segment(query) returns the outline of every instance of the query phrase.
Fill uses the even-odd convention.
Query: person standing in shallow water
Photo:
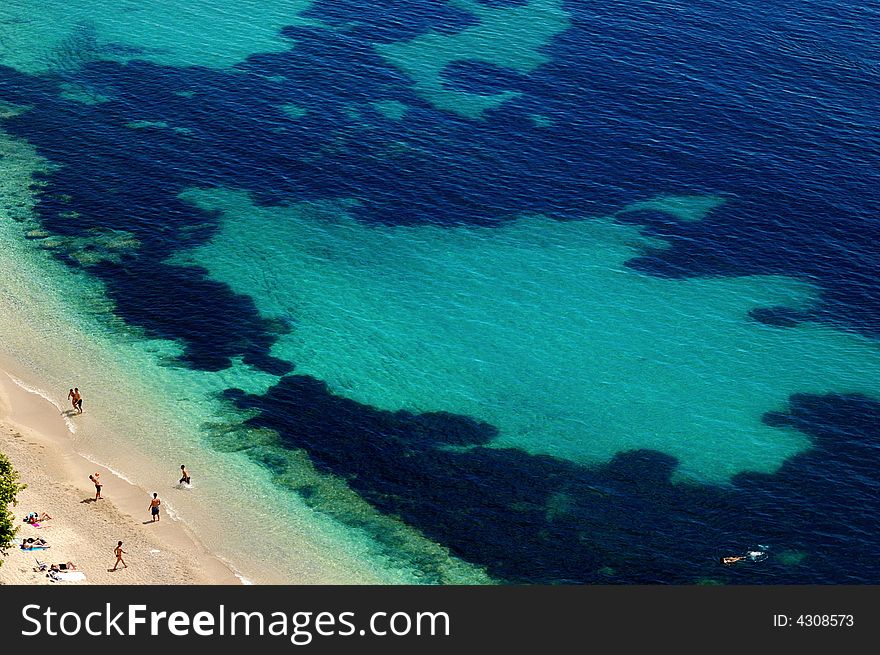
[[[160,520],[159,509],[159,505],[161,504],[161,500],[158,498],[158,494],[154,491],[153,497],[150,503],[149,509],[151,513],[151,520],[155,522]]]
[[[69,393],[67,398],[71,401],[71,404],[74,409],[76,409],[76,398],[73,387],[69,389]]]
[[[180,466],[181,472],[181,477],[178,484],[184,484],[190,485],[190,477],[189,473],[186,468],[182,463]]]
[[[73,388],[73,405],[81,415],[82,412],[82,398],[81,394],[77,388]]]

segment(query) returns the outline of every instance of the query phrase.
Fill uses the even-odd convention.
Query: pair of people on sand
[[[73,388],[69,390],[68,399],[70,399],[73,407],[78,413],[82,414],[82,398],[81,394],[77,388]]]
[[[89,478],[93,483],[95,487],[96,491],[95,500],[103,499],[101,492],[103,484],[100,478],[100,473],[97,472],[89,476]]]

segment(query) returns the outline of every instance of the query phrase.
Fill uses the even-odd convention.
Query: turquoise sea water
[[[861,533],[876,497],[869,421],[880,394],[880,308],[873,245],[877,135],[861,86],[876,53],[861,31],[847,60],[822,30],[828,7],[777,13],[749,6],[604,5],[547,0],[357,2],[107,3],[92,0],[59,8],[12,1],[0,13],[0,208],[5,269],[3,354],[34,373],[28,384],[63,389],[72,369],[97,389],[96,417],[75,432],[79,450],[150,486],[184,454],[206,474],[198,494],[179,499],[175,511],[249,578],[267,580],[434,582],[691,582],[716,575],[733,582],[876,581],[874,568],[858,571],[823,558],[830,545],[864,554],[876,543]],[[771,539],[780,557],[740,579],[714,569],[718,550]],[[256,528],[290,547],[279,572],[268,550],[243,555]],[[128,408],[159,387],[168,401],[155,416]],[[649,570],[633,560],[656,551],[671,553]],[[770,63],[783,56],[791,76],[782,82]],[[217,511],[230,519],[223,531],[203,517]],[[88,349],[70,353],[70,329]],[[826,77],[810,99],[816,65]],[[69,275],[84,292],[63,295]],[[861,23],[848,13],[839,30]]]
[[[0,49],[0,55],[5,65],[27,73],[41,74],[73,70],[92,61],[111,60],[124,61],[138,59],[185,66],[231,67],[253,53],[283,51],[290,45],[279,33],[282,27],[298,23],[299,14],[310,5],[309,0],[244,0],[230,5],[202,0],[187,2],[138,2],[127,0],[111,3],[100,0],[80,0],[58,4],[42,4],[29,0],[10,0],[4,3],[2,21],[4,26]]]
[[[618,452],[648,447],[677,457],[679,475],[721,485],[741,471],[774,472],[784,460],[810,445],[804,435],[762,424],[763,413],[783,409],[791,393],[880,392],[880,385],[853,373],[865,367],[880,371],[880,351],[868,340],[810,324],[787,330],[750,320],[749,311],[761,307],[808,308],[816,293],[809,286],[787,278],[764,277],[669,280],[636,273],[624,264],[654,242],[641,237],[638,227],[616,224],[613,217],[565,222],[526,216],[500,228],[364,227],[344,215],[344,207],[258,208],[241,192],[189,190],[182,198],[225,217],[218,235],[185,260],[253,299],[266,318],[295,321],[295,329],[275,342],[273,355],[296,364],[298,372],[327,382],[332,392],[384,410],[443,411],[470,416],[499,427],[496,447],[513,447],[587,464],[608,461]],[[675,203],[678,217],[704,212],[705,202]],[[654,202],[665,209],[671,198]]]

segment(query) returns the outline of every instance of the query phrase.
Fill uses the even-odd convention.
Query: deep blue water
[[[785,325],[815,319],[880,339],[880,10],[831,2],[687,3],[566,2],[572,25],[545,48],[550,61],[527,75],[475,61],[459,61],[443,71],[446,87],[481,93],[514,88],[522,94],[476,121],[436,109],[413,90],[411,81],[377,54],[373,44],[406,40],[430,30],[454,33],[473,23],[471,14],[426,0],[380,3],[351,0],[318,0],[308,15],[345,29],[287,28],[297,46],[286,52],[253,55],[234,72],[100,61],[66,73],[32,77],[0,66],[0,99],[34,108],[4,122],[4,129],[31,142],[58,167],[40,193],[39,218],[47,230],[64,236],[106,226],[134,233],[142,247],[122,264],[102,263],[88,269],[104,281],[121,317],[157,336],[183,341],[186,366],[220,371],[235,357],[285,378],[263,398],[228,392],[238,405],[260,410],[252,424],[276,429],[287,446],[307,449],[318,468],[342,477],[377,509],[397,516],[504,581],[689,583],[707,577],[735,583],[879,583],[880,403],[853,396],[795,396],[788,413],[765,416],[767,423],[795,426],[813,439],[815,448],[792,459],[775,475],[740,475],[731,488],[671,484],[672,458],[649,450],[620,454],[611,464],[596,469],[513,450],[477,448],[462,452],[443,447],[453,433],[458,444],[487,444],[495,428],[458,416],[393,414],[333,396],[323,385],[268,354],[279,332],[296,328],[261,318],[253,302],[195,269],[164,263],[169,255],[210,239],[218,219],[175,197],[190,185],[247,188],[259,203],[275,205],[305,200],[357,198],[356,218],[366,223],[498,225],[523,212],[539,212],[564,220],[612,212],[651,193],[720,194],[733,199],[701,222],[681,222],[656,212],[629,216],[673,244],[628,264],[656,276],[783,274],[812,281],[822,289],[821,304],[810,316],[760,311],[755,318]],[[757,541],[811,554],[809,567],[781,565],[718,570],[713,558]],[[87,106],[61,97],[64,82],[106,90],[111,101]],[[370,102],[393,99],[410,107],[402,122],[384,117]],[[125,127],[132,120],[164,121],[189,132]],[[309,110],[295,122],[278,107],[286,102]],[[547,517],[551,498],[564,498],[566,512]],[[403,141],[411,148],[387,157],[388,144]],[[552,117],[552,125],[536,128],[532,114]],[[63,215],[72,208],[80,214],[75,225]],[[383,435],[381,448],[363,435]],[[523,4],[486,0],[489,7]]]

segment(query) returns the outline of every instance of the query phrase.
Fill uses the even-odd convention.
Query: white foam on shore
[[[220,561],[222,561],[232,572],[235,577],[240,581],[242,585],[250,586],[255,584],[253,581],[246,577],[228,560],[222,557],[219,557]]]
[[[92,463],[107,470],[116,477],[133,486],[139,486],[136,482],[120,471],[108,465],[94,456],[86,453],[82,457]],[[162,505],[166,514],[170,520],[177,522],[183,522],[179,514],[166,499],[162,499]]]
[[[162,505],[164,507],[166,515],[173,521],[178,522],[182,521],[178,513],[167,500],[163,500]]]
[[[86,453],[81,453],[82,457],[90,462],[111,472],[115,476],[128,483],[134,486],[138,485],[131,479],[122,473],[90,454]]]

